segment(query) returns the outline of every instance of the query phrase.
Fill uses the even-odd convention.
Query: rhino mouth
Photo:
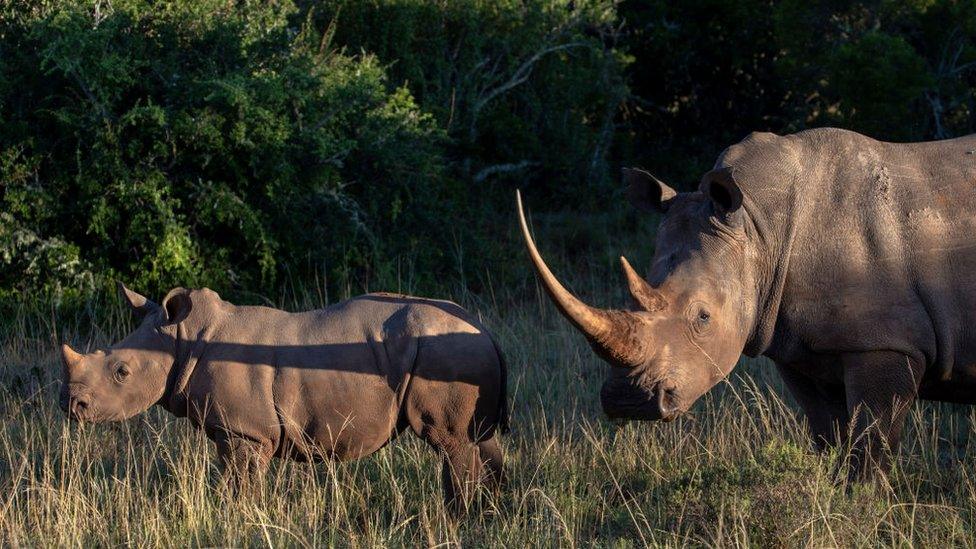
[[[676,392],[672,389],[658,386],[651,390],[646,390],[638,388],[629,388],[621,391],[619,387],[615,387],[610,384],[606,384],[601,391],[601,404],[604,412],[610,420],[657,421],[671,422],[680,416],[683,410],[677,403],[678,399]]]

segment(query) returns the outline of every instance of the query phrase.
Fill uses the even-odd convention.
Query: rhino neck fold
[[[187,338],[187,327],[182,323],[177,326],[175,352],[174,350],[175,360],[168,379],[166,391],[161,401],[162,405],[169,411],[179,417],[186,417],[188,405],[187,391],[188,386],[198,360],[202,353],[205,343],[208,339],[207,334],[211,330],[207,328],[197,331],[196,336],[192,339]]]
[[[757,244],[755,261],[759,263],[756,281],[756,307],[751,329],[742,352],[751,357],[756,357],[765,353],[774,342],[777,319],[790,263],[790,257],[796,229],[793,212],[796,204],[796,196],[791,192],[783,203],[749,204],[749,218],[753,227]]]

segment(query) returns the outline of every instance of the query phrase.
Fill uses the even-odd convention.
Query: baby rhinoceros
[[[261,306],[234,306],[209,289],[173,289],[159,305],[120,285],[121,293],[142,320],[138,328],[112,347],[83,355],[63,344],[64,381],[60,403],[71,419],[92,422],[124,420],[157,404],[179,417],[186,417],[215,441],[225,474],[236,485],[263,473],[271,457],[285,457],[301,461],[328,459],[349,460],[372,454],[408,427],[443,456],[444,496],[453,511],[462,510],[479,484],[494,490],[502,478],[502,458],[496,434],[506,428],[506,366],[502,355],[489,333],[462,308],[451,302],[382,293],[363,295],[320,310],[294,314]]]

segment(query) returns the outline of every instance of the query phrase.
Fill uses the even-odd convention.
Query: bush
[[[367,287],[441,293],[456,280],[477,293],[484,281],[504,285],[526,279],[525,263],[511,261],[521,244],[512,241],[512,189],[521,186],[534,211],[573,211],[570,225],[594,227],[594,210],[606,215],[598,230],[619,239],[642,235],[617,190],[616,164],[644,165],[681,190],[692,190],[720,151],[756,129],[785,133],[826,125],[847,127],[887,141],[942,138],[976,132],[976,3],[945,0],[838,2],[831,0],[704,0],[697,2],[586,0],[284,0],[230,3],[214,0],[48,0],[1,4],[0,24],[0,298],[38,290],[51,295],[84,294],[110,278],[122,278],[150,293],[178,284],[269,294],[324,274],[330,290],[353,291]],[[580,238],[571,243],[574,256],[593,257],[598,241]]]
[[[288,26],[293,9],[249,5],[237,10],[223,2],[131,2],[117,2],[109,12],[71,2],[55,2],[43,9],[5,7],[0,34],[0,120],[0,175],[4,215],[0,229],[0,291],[84,289],[102,278],[120,278],[153,293],[178,284],[267,290],[287,272],[321,270],[333,274],[367,266],[374,254],[416,254],[419,262],[437,258],[432,242],[448,221],[436,213],[456,185],[442,174],[441,133],[404,88],[389,89],[383,69],[373,55],[348,56],[332,51],[310,25]],[[410,238],[381,238],[405,225],[426,230]]]
[[[535,175],[532,192],[592,204],[587,185],[607,185],[606,153],[613,137],[614,114],[624,94],[619,57],[602,39],[614,21],[613,4],[606,0],[579,3],[468,1],[442,4],[408,0],[324,4],[316,9],[287,2],[229,4],[214,0],[131,0],[111,3],[57,0],[41,5],[6,4],[0,11],[0,170],[4,216],[0,221],[0,296],[41,289],[51,295],[84,294],[108,279],[120,278],[147,292],[159,293],[176,284],[264,292],[323,273],[333,289],[393,284],[403,263],[411,270],[411,286],[437,287],[458,270],[479,273],[510,253],[496,242],[511,206],[510,187],[495,184]]]

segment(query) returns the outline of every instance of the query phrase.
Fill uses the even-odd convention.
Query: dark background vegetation
[[[885,140],[923,140],[971,133],[976,125],[976,3],[969,1],[706,0],[689,2],[584,0],[360,0],[330,1],[124,0],[105,1],[39,0],[0,3],[0,300],[8,303],[43,298],[82,300],[119,278],[154,296],[175,285],[209,286],[245,301],[276,295],[282,287],[316,285],[334,292],[392,288],[399,283],[429,294],[458,281],[477,292],[527,277],[512,227],[513,190],[522,188],[534,213],[552,218],[568,252],[582,255],[649,226],[625,206],[616,175],[621,165],[643,165],[680,189],[691,189],[721,150],[756,129],[785,133],[826,125],[851,128]]]

